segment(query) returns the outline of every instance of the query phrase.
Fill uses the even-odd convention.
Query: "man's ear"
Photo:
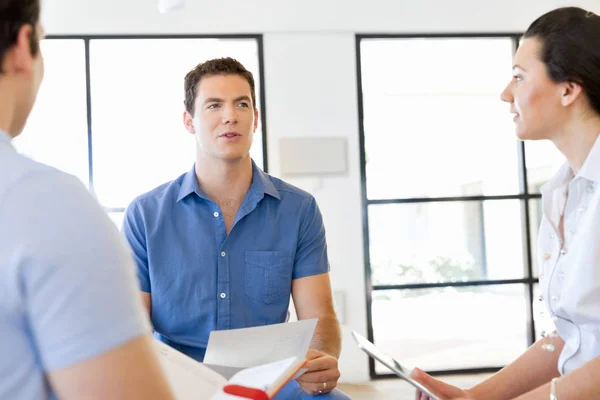
[[[191,114],[186,110],[183,114],[183,122],[186,129],[190,134],[195,135],[195,130],[193,118]]]
[[[19,29],[16,42],[9,51],[9,55],[7,58],[9,59],[7,68],[19,72],[32,73],[34,68],[34,61],[35,55],[39,50],[35,31],[33,26],[28,24],[24,24]]]

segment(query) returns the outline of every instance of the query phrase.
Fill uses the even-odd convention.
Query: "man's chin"
[[[240,163],[250,159],[250,157],[249,153],[240,154],[238,153],[236,154],[224,154],[219,157],[221,160],[227,163],[234,164]]]

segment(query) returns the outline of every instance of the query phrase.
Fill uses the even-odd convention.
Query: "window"
[[[212,58],[229,56],[238,59],[253,73],[256,82],[257,100],[261,118],[251,151],[252,157],[259,166],[266,169],[264,150],[264,108],[262,104],[261,36],[193,37],[159,37],[84,37],[48,38],[41,43],[45,60],[46,72],[37,102],[23,135],[15,141],[17,149],[37,160],[54,166],[78,177],[91,189],[117,226],[121,227],[124,209],[138,195],[175,178],[191,169],[195,158],[195,139],[183,128],[183,80],[186,73],[199,63]]]
[[[87,186],[89,185],[88,140],[87,129],[85,49],[84,40],[42,40],[41,49],[44,56],[45,70],[45,78],[42,82],[36,102],[23,132],[14,141],[15,147],[22,153],[36,160],[53,166],[77,177]]]
[[[536,282],[532,254],[532,227],[539,222],[539,187],[553,175],[559,156],[543,145],[526,146],[517,140],[507,105],[500,101],[499,95],[511,77],[512,55],[519,36],[407,37],[383,37],[358,35],[363,192],[367,280],[370,336],[378,346],[408,365],[439,372],[492,370],[504,366],[523,352],[535,336],[532,300]],[[386,368],[369,360],[372,377],[390,374]]]

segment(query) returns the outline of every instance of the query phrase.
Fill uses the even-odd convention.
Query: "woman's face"
[[[510,104],[510,112],[515,115],[514,120],[516,127],[516,132],[519,139],[527,140],[553,139],[556,133],[559,132],[565,116],[565,111],[561,102],[565,84],[553,82],[550,78],[545,65],[540,59],[542,42],[533,36],[522,41],[513,59],[513,77],[501,94],[501,99]]]

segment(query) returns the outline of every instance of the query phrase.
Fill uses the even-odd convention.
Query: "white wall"
[[[359,381],[368,379],[367,359],[355,346],[350,335],[350,328],[366,334],[366,313],[361,212],[360,172],[358,131],[356,69],[352,67],[356,64],[354,35],[350,33],[314,34],[282,34],[265,35],[265,75],[267,102],[267,119],[270,172],[278,176],[279,168],[278,139],[282,137],[299,137],[332,136],[346,137],[348,141],[348,175],[341,177],[326,177],[320,182],[315,179],[305,178],[288,181],[314,194],[323,214],[327,232],[333,289],[345,292],[344,348],[340,362],[345,380]]]
[[[597,0],[583,0],[572,2],[561,0],[312,0],[231,0],[216,2],[205,0],[188,0],[185,10],[162,15],[157,12],[157,0],[43,0],[46,4],[45,10],[47,30],[51,33],[188,33],[317,32],[433,32],[514,31],[523,30],[533,18],[550,9],[567,4],[575,4],[594,9],[599,7]]]
[[[549,9],[565,5],[577,5],[599,12],[600,6],[596,0],[571,2],[555,0],[301,0],[230,0],[223,2],[210,2],[206,0],[188,0],[186,10],[164,15],[157,13],[157,0],[46,0],[43,19],[48,34],[142,34],[161,33],[184,34],[219,33],[264,33],[267,122],[270,171],[276,176],[279,171],[278,139],[287,136],[317,136],[321,135],[347,137],[349,145],[349,171],[346,177],[325,178],[322,182],[311,179],[290,181],[316,195],[324,216],[328,236],[333,288],[346,293],[346,307],[343,354],[340,363],[344,381],[363,381],[368,379],[367,358],[357,350],[348,335],[351,329],[366,334],[366,306],[364,288],[363,242],[360,191],[355,41],[354,33],[390,32],[395,33],[459,32],[522,32],[533,19]]]

